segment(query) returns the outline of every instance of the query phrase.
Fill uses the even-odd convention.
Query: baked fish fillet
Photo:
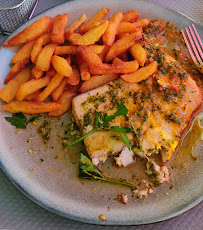
[[[86,134],[93,129],[95,110],[112,116],[117,110],[117,101],[122,101],[129,110],[129,115],[137,132],[137,137],[131,133],[126,134],[130,140],[133,151],[139,155],[149,156],[152,154],[158,154],[161,150],[163,162],[167,162],[173,155],[180,141],[181,137],[191,118],[193,113],[200,107],[202,100],[202,96],[201,91],[194,80],[187,74],[175,60],[166,54],[162,53],[159,57],[164,64],[160,64],[158,71],[146,80],[139,83],[128,83],[120,79],[106,84],[100,87],[75,97],[72,103],[72,111],[75,118],[76,122],[80,128],[82,135]],[[105,161],[110,156],[116,155],[122,151],[125,146],[119,134],[111,131],[106,132],[100,131],[92,134],[85,138],[84,143],[88,153],[92,160],[96,159],[100,161]],[[129,127],[129,123],[124,116],[117,116],[112,125],[123,127]]]

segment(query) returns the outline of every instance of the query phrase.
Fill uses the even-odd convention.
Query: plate
[[[26,130],[17,130],[4,119],[5,116],[10,116],[10,114],[0,110],[0,166],[14,184],[26,195],[32,200],[47,209],[68,218],[84,222],[96,224],[105,224],[99,218],[100,213],[106,216],[106,225],[134,225],[151,223],[168,219],[178,215],[193,207],[202,200],[203,183],[202,182],[203,167],[201,167],[203,163],[202,157],[199,158],[198,162],[187,162],[186,168],[178,169],[174,167],[173,178],[174,187],[171,191],[168,184],[164,184],[153,194],[144,200],[131,200],[126,206],[114,199],[118,194],[129,193],[129,189],[111,184],[79,179],[77,163],[79,158],[78,152],[73,148],[71,152],[62,153],[59,136],[64,131],[60,129],[62,122],[67,122],[67,118],[59,119],[54,119],[50,122],[52,127],[49,144],[44,145],[43,141],[36,131],[36,126],[31,126]],[[129,0],[124,1],[114,0],[108,0],[99,1],[95,0],[93,1],[78,1],[68,2],[53,8],[39,15],[26,23],[14,32],[11,36],[16,34],[34,21],[43,16],[48,15],[53,17],[58,14],[68,13],[69,17],[69,23],[75,20],[84,13],[90,17],[102,8],[109,8],[111,14],[118,11],[125,12],[134,9],[139,12],[141,18],[158,19],[169,21],[181,28],[189,25],[194,22],[180,14],[156,4],[147,1]],[[6,49],[0,48],[0,59],[1,65],[0,74],[2,83],[9,70],[9,63],[14,54],[15,49]],[[173,165],[182,164],[183,157],[189,157],[180,153],[188,152],[188,141],[193,138],[193,129],[185,138],[184,143],[176,156],[177,160]],[[201,141],[195,149],[196,154],[201,153],[203,146]],[[203,37],[203,32],[198,25],[196,25],[201,37]],[[42,117],[40,122],[46,121],[46,117]]]

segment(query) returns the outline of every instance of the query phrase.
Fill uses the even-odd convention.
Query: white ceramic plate
[[[21,130],[17,134],[15,128],[8,123],[3,117],[12,115],[0,110],[0,166],[17,187],[35,202],[47,209],[56,213],[75,220],[98,224],[104,224],[98,217],[102,212],[106,217],[106,224],[113,225],[122,225],[145,224],[165,220],[175,216],[193,207],[201,201],[203,188],[202,177],[203,171],[201,156],[197,163],[187,162],[187,169],[174,169],[173,175],[174,179],[174,187],[171,191],[168,184],[162,186],[153,194],[145,200],[137,200],[130,197],[130,201],[128,205],[124,205],[114,199],[118,194],[125,193],[131,194],[128,188],[118,186],[94,181],[82,180],[78,179],[78,168],[77,164],[79,155],[77,151],[73,149],[74,154],[67,153],[65,158],[61,152],[60,145],[60,139],[56,138],[62,121],[58,119],[54,119],[51,123],[57,127],[51,130],[51,139],[47,147],[44,146],[42,140],[36,131],[36,126],[31,126],[26,130]],[[70,23],[78,18],[84,13],[89,17],[102,8],[109,8],[112,14],[119,11],[124,12],[134,9],[139,12],[141,18],[158,19],[169,21],[175,24],[179,27],[184,27],[192,24],[191,20],[173,11],[150,2],[134,0],[127,0],[123,1],[113,0],[80,1],[68,2],[51,9],[41,14],[23,25],[11,35],[11,37],[39,18],[48,15],[53,17],[58,14],[68,13]],[[0,74],[0,79],[2,83],[9,70],[9,64],[14,50],[0,48],[0,61],[1,65]],[[196,154],[201,153],[203,148],[200,143],[196,149]],[[187,147],[187,139],[180,151],[184,152]],[[197,24],[197,28],[200,33],[200,37],[203,37],[203,32]],[[177,164],[183,163],[180,156]],[[44,160],[42,163],[40,159]],[[186,138],[192,138],[192,136]]]

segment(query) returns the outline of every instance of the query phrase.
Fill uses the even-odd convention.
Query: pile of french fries
[[[143,40],[143,28],[147,26],[150,21],[146,19],[139,20],[139,14],[134,10],[124,13],[119,12],[107,19],[105,18],[110,9],[102,9],[86,22],[87,18],[85,14],[80,18],[67,27],[68,21],[68,14],[58,15],[53,18],[46,16],[36,21],[30,25],[21,32],[4,43],[2,47],[7,47],[23,45],[11,60],[13,66],[6,77],[5,82],[6,86],[0,91],[0,98],[7,103],[0,108],[12,113],[21,112],[27,114],[35,114],[47,112],[49,116],[60,116],[66,113],[71,106],[72,98],[78,94],[83,93],[98,87],[110,81],[121,78],[127,82],[132,83],[140,82],[154,73],[157,68],[157,62],[153,61],[149,64],[145,66],[146,56],[146,52],[141,43]]]

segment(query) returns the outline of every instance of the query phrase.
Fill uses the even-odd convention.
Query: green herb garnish
[[[32,122],[37,119],[39,119],[39,115],[33,117],[27,121],[27,120],[24,114],[20,112],[19,113],[15,113],[11,116],[13,117],[5,117],[6,120],[11,123],[11,125],[15,126],[16,128],[20,128],[25,129],[27,127],[28,123]]]
[[[128,110],[123,103],[122,101],[120,104],[118,102],[118,110],[113,115],[109,116],[108,117],[106,113],[103,115],[95,110],[95,116],[94,129],[89,132],[80,138],[68,145],[66,146],[68,147],[72,146],[77,143],[81,141],[93,133],[99,131],[113,131],[119,133],[124,143],[125,143],[129,150],[131,149],[130,142],[130,141],[126,135],[123,133],[136,132],[134,127],[131,121],[132,128],[123,128],[118,126],[114,126],[110,127],[110,122],[111,122],[118,116],[122,115],[126,116],[127,119],[129,119],[128,112]]]
[[[90,159],[83,154],[81,152],[80,159],[79,172],[79,176],[80,178],[91,179],[99,180],[108,182],[113,183],[119,184],[133,188],[135,187],[131,184],[126,182],[121,181],[111,180],[105,177],[96,166],[94,166]]]

